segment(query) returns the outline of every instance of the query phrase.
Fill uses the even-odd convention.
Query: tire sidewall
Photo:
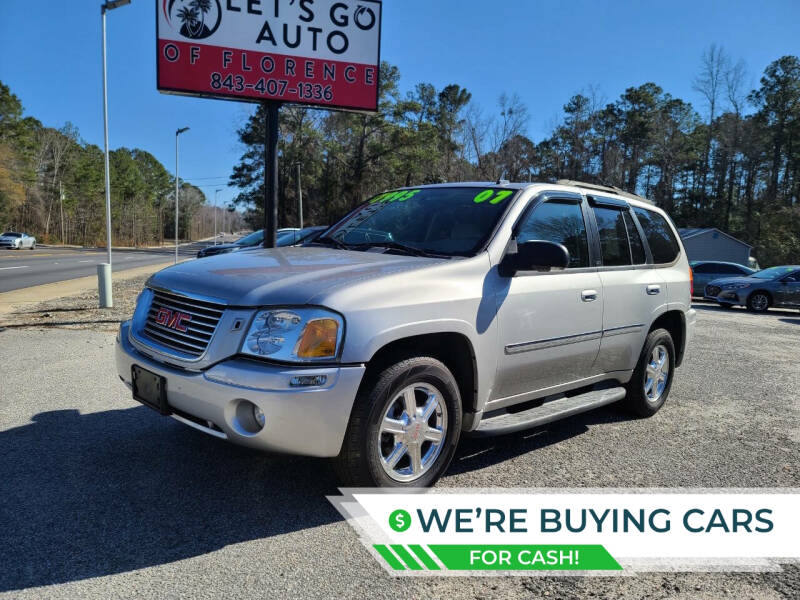
[[[407,368],[397,369],[398,365],[385,370],[370,393],[371,407],[368,418],[365,454],[368,470],[375,485],[382,487],[427,487],[433,484],[446,470],[453,458],[460,435],[462,416],[461,398],[455,379],[444,365],[435,359],[419,358],[408,361]],[[411,482],[402,482],[392,479],[384,470],[380,463],[378,443],[378,429],[389,402],[393,400],[402,389],[414,383],[427,383],[437,388],[443,395],[446,407],[448,419],[444,445],[433,466],[420,478]]]
[[[635,382],[640,398],[640,414],[647,416],[653,415],[663,406],[667,399],[671,389],[675,373],[675,346],[671,335],[664,329],[657,329],[649,334],[640,357]],[[667,349],[669,368],[667,383],[659,399],[655,403],[648,400],[644,390],[646,378],[646,367],[654,348],[659,345],[663,345]]]
[[[748,309],[754,312],[766,312],[769,308],[771,303],[768,295],[760,291],[756,291],[749,296],[747,300],[747,305]],[[762,309],[757,308],[753,306],[752,301],[754,297],[759,295],[763,295],[767,298],[767,302],[766,306]]]

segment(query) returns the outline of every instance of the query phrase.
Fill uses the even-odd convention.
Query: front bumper
[[[705,291],[703,298],[707,300],[722,304],[737,305],[746,305],[747,289],[745,288],[737,290],[736,289],[728,290],[713,286],[708,286]]]
[[[239,358],[231,358],[202,371],[188,371],[166,365],[141,353],[129,342],[130,320],[121,325],[116,345],[116,366],[120,378],[130,387],[132,365],[137,365],[166,378],[168,404],[177,412],[171,416],[182,422],[212,435],[243,445],[259,449],[330,458],[339,454],[354,400],[365,370],[364,365],[341,367],[297,367],[273,365]],[[267,418],[264,427],[256,433],[251,433],[237,416],[237,409],[244,400],[256,404]],[[299,388],[290,386],[290,378],[301,375],[327,375],[327,381],[321,386]]]

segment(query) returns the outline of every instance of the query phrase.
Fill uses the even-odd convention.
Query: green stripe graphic
[[[482,570],[510,571],[529,570],[587,570],[598,571],[623,570],[619,564],[602,545],[429,545],[429,549],[444,565],[449,570],[471,571]]]
[[[391,567],[395,570],[405,570],[405,568],[385,545],[373,545],[374,548],[389,565]]]
[[[394,544],[390,546],[395,552],[411,570],[422,570],[422,568],[405,548],[403,545]]]
[[[414,553],[422,562],[429,570],[439,570],[440,568],[436,562],[435,562],[424,548],[424,547],[418,544],[409,544],[409,547]]]

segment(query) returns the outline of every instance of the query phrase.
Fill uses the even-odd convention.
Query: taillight
[[[691,267],[689,267],[689,271],[690,289],[690,296],[694,296],[693,283],[693,271]]]

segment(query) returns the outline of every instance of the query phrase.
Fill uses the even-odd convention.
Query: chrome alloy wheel
[[[401,389],[389,403],[380,423],[378,435],[378,447],[381,465],[389,477],[398,482],[409,482],[417,479],[429,470],[441,453],[447,431],[447,408],[440,390],[427,383],[416,383]]]
[[[750,301],[752,308],[757,311],[763,311],[767,309],[769,304],[769,300],[765,294],[761,293],[756,293],[758,294],[754,294]]]
[[[649,402],[654,403],[658,401],[666,388],[669,376],[669,356],[668,351],[665,346],[660,344],[654,347],[647,365],[645,375],[644,390],[646,398]]]

